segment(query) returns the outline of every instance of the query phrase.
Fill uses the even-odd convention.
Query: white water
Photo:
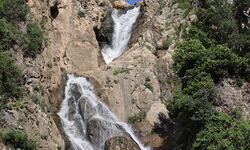
[[[124,14],[120,15],[118,10],[114,10],[112,13],[112,19],[113,19],[115,24],[114,28],[114,32],[112,38],[112,44],[111,46],[107,45],[102,49],[102,54],[106,64],[110,63],[112,60],[118,57],[123,54],[123,53],[126,48],[132,33],[131,31],[133,24],[136,20],[140,12],[140,6],[138,7],[136,7],[133,9],[128,10],[126,14]]]
[[[140,147],[143,150],[149,150],[149,148],[144,147],[142,143],[137,139],[130,125],[123,122],[119,122],[114,114],[110,111],[108,107],[103,104],[96,96],[94,93],[94,88],[89,81],[82,77],[75,77],[73,74],[68,75],[68,80],[65,89],[65,99],[63,100],[61,108],[58,114],[61,119],[62,126],[65,132],[68,136],[72,146],[76,150],[95,150],[103,149],[105,142],[104,140],[99,140],[96,145],[91,144],[88,139],[87,126],[89,119],[92,117],[101,119],[106,121],[101,123],[102,128],[109,129],[104,131],[100,131],[100,135],[105,134],[106,138],[105,140],[109,139],[111,137],[117,136],[121,136],[121,134],[117,134],[114,132],[112,132],[112,128],[115,128],[114,125],[115,124],[121,125],[131,136],[134,140]],[[76,92],[74,93],[75,88],[80,94],[77,99]],[[79,110],[79,105],[84,106],[82,110]],[[71,107],[75,105],[77,107]],[[73,97],[73,102],[72,100]],[[111,121],[111,126],[110,124]]]

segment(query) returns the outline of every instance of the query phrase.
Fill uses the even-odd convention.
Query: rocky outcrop
[[[80,73],[79,75],[89,77],[93,77],[99,82],[107,96],[107,103],[111,111],[116,114],[116,115],[120,121],[126,122],[128,117],[133,115],[136,113],[143,111],[147,112],[150,108],[150,106],[156,102],[160,102],[160,91],[158,82],[156,76],[156,72],[155,68],[156,62],[156,58],[146,46],[141,47],[137,44],[126,52],[120,57],[116,59],[108,65],[100,67],[97,69],[92,71]],[[151,81],[144,81],[148,76]],[[145,82],[149,82],[146,84],[149,88],[145,87]]]
[[[132,139],[126,137],[116,136],[118,137],[113,137],[109,139],[105,142],[105,145],[104,150],[141,150],[137,143]]]
[[[92,144],[97,146],[98,147],[102,146],[102,143],[103,145],[105,141],[111,137],[117,136],[121,136],[125,138],[131,139],[131,136],[125,130],[121,125],[117,124],[111,122],[96,118],[91,118],[88,122],[88,133],[89,139]]]
[[[219,106],[215,108],[215,111],[220,111],[230,114],[233,112],[234,108],[238,108],[236,107],[242,108],[242,112],[243,116],[241,117],[245,120],[248,120],[250,112],[249,113],[250,107],[250,86],[248,83],[244,83],[240,88],[236,83],[235,80],[228,78],[229,79],[225,79],[219,83],[216,87],[216,88],[218,91],[218,95],[220,100],[218,101],[219,105]]]
[[[115,1],[114,4],[113,8],[118,10],[122,9],[126,7],[129,7],[131,5],[129,4],[124,1]]]
[[[114,28],[114,22],[111,16],[111,12],[107,14],[106,14],[105,18],[104,18],[102,23],[100,29],[95,29],[96,35],[96,37],[99,43],[99,45],[101,48],[106,44],[110,44],[108,45],[112,44],[112,36]]]

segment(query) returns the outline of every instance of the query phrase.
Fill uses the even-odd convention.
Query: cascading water
[[[86,78],[80,77],[76,77],[69,73],[67,83],[65,89],[65,99],[63,100],[61,108],[58,114],[61,119],[62,126],[65,132],[68,136],[72,146],[76,150],[96,150],[103,149],[106,140],[112,137],[117,136],[123,136],[124,132],[118,132],[114,130],[118,126],[124,130],[126,134],[128,133],[130,137],[134,139],[135,143],[136,141],[142,150],[148,150],[149,148],[144,147],[136,137],[133,132],[131,126],[123,122],[119,122],[114,114],[100,101],[99,101],[94,92],[94,88],[91,84]],[[91,118],[95,118],[100,121],[100,129],[104,129],[97,132],[98,135],[103,138],[96,139],[95,144],[91,143],[88,138],[88,123]]]
[[[106,45],[102,50],[102,54],[106,64],[110,63],[112,60],[118,57],[123,53],[126,48],[132,33],[131,30],[133,25],[137,18],[140,13],[140,6],[138,7],[133,8],[135,9],[128,10],[126,14],[121,14],[120,15],[118,10],[114,10],[111,15],[113,20],[114,20],[115,25],[114,28],[114,32],[112,38],[112,45]]]

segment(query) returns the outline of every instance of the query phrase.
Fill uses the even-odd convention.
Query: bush
[[[144,86],[149,89],[149,90],[153,92],[153,86],[149,83],[144,83]]]
[[[152,80],[148,77],[146,77],[145,80],[146,82],[150,82]]]
[[[85,17],[83,18],[87,17],[86,16],[84,12],[82,11],[78,11],[78,16],[76,17],[81,18]]]
[[[18,101],[16,101],[15,104],[18,109],[21,108],[25,107],[24,106],[24,104],[22,102]]]
[[[216,82],[225,77],[228,77],[233,75],[238,76],[245,76],[249,73],[245,71],[249,69],[248,60],[244,58],[240,57],[233,53],[232,53],[230,49],[222,45],[217,45],[206,49],[199,40],[195,39],[187,39],[186,41],[180,42],[173,56],[174,61],[174,70],[176,70],[178,75],[184,80],[187,81],[189,80],[198,74],[204,72],[211,75],[212,79]]]
[[[6,20],[11,22],[18,21],[26,21],[26,16],[29,12],[29,7],[26,5],[25,5],[23,0],[1,0],[0,3],[0,18],[6,18]]]
[[[43,140],[47,140],[48,136],[49,135],[41,135],[41,139]]]
[[[28,134],[27,133],[23,133],[15,130],[9,130],[11,131],[4,132],[1,134],[3,142],[8,145],[12,145],[14,148],[19,149],[17,148],[28,150],[36,150],[38,145],[37,146],[36,141],[34,141],[28,138]]]
[[[22,79],[21,74],[17,66],[17,65],[14,64],[14,60],[7,55],[7,54],[0,51],[0,94],[3,95],[2,98],[3,101],[1,102],[5,104],[6,102],[5,103],[6,98],[10,97],[14,97],[18,98],[23,96],[24,90],[21,86],[22,84]]]
[[[38,103],[40,99],[36,91],[31,95],[31,99],[32,99],[34,103]]]
[[[17,36],[18,32],[16,29],[12,24],[13,23],[4,23],[6,22],[2,19],[0,19],[0,50],[5,50],[13,46],[14,41],[16,40],[18,35]]]
[[[134,114],[134,116],[128,117],[128,123],[132,124],[136,124],[142,121],[146,116],[146,112],[141,112],[137,114]]]
[[[25,55],[28,56],[36,57],[36,54],[41,52],[41,48],[42,44],[45,39],[43,35],[43,33],[41,29],[37,23],[35,22],[30,22],[29,24],[28,22],[27,28],[27,32],[26,36],[27,36],[29,42],[28,47],[25,52]]]
[[[193,149],[198,149],[196,150],[205,149],[249,149],[250,147],[249,137],[250,135],[250,121],[242,121],[241,118],[241,114],[240,114],[238,109],[235,109],[235,110],[231,116],[219,111],[214,115],[211,116],[211,121],[198,133],[196,138],[193,144]]]

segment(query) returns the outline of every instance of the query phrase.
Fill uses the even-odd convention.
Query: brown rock
[[[98,56],[98,50],[92,45],[88,42],[73,42],[67,45],[66,51],[67,63],[68,63],[67,70],[71,70],[68,72],[81,71],[87,71],[92,70],[98,67],[98,59],[97,54]]]
[[[139,1],[141,2],[136,2],[134,5],[134,7],[139,7],[137,6],[143,5],[143,1]]]
[[[131,5],[129,4],[124,1],[115,1],[114,4],[114,9],[118,9],[118,10],[122,9],[126,7],[129,7]]]
[[[109,139],[105,142],[105,145],[104,150],[141,150],[141,149],[137,143],[132,139],[126,137],[118,136],[117,137],[113,137]]]
[[[146,118],[152,126],[159,125],[165,123],[170,120],[168,113],[168,110],[167,110],[165,105],[161,103],[156,103],[152,105],[150,109],[147,113]]]

